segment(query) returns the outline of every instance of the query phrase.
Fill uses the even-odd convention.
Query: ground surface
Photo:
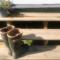
[[[49,46],[34,46],[30,47],[28,51],[26,51],[23,55],[18,57],[16,60],[20,60],[20,59],[24,60],[29,59],[27,60],[32,59],[60,59],[60,46],[59,45],[55,46],[57,45],[51,46],[53,45]],[[8,54],[8,50],[3,42],[0,42],[0,60],[14,60],[13,57],[9,56]]]

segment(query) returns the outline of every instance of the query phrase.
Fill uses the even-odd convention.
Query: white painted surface
[[[15,4],[60,4],[60,0],[11,0],[11,2],[13,2]]]

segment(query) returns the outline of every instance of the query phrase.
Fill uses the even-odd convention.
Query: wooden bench
[[[41,13],[41,12],[39,13],[36,12],[35,14],[34,12],[21,12],[20,14],[21,14],[21,15],[19,15],[16,17],[15,15],[14,17],[0,17],[0,21],[6,21],[7,22],[7,26],[8,24],[11,24],[12,21],[43,21],[44,27],[43,29],[20,29],[23,34],[23,39],[44,40],[46,41],[46,45],[48,43],[48,40],[60,40],[60,29],[49,29],[47,27],[48,26],[48,21],[50,22],[50,21],[58,21],[59,22],[60,21],[60,13]],[[22,16],[21,16],[22,15]]]

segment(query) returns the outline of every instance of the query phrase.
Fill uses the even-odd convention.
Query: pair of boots
[[[1,36],[3,40],[8,48],[10,54],[15,58],[16,57],[15,48],[16,50],[18,46],[19,48],[21,44],[21,39],[22,35],[19,30],[20,29],[15,28],[15,27],[11,25],[6,27],[5,27],[0,30],[1,34]]]

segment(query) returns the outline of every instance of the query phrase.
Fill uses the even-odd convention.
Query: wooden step
[[[60,13],[40,13],[38,12],[38,13],[33,13],[32,11],[30,14],[29,12],[21,12],[21,15],[19,15],[16,17],[15,15],[14,17],[0,17],[0,21],[60,21]],[[21,16],[22,15],[22,16]]]
[[[30,60],[38,60],[42,59],[43,60],[47,60],[45,59],[49,60],[58,59],[56,60],[60,59],[60,45],[56,46],[50,45],[52,46],[32,46],[30,49],[25,55],[18,59],[19,60],[19,59],[23,60],[27,60],[25,59]]]
[[[60,29],[20,29],[20,31],[21,31],[23,35],[23,39],[27,39],[40,40],[60,40]]]
[[[60,29],[21,29],[19,28],[21,33],[23,34],[23,35],[22,39],[26,40],[24,39],[28,40],[32,39],[33,40],[48,40],[46,41],[51,40],[60,40]],[[0,36],[0,41],[2,41],[1,34]]]
[[[55,60],[60,59],[60,45],[50,45],[48,46],[31,46],[28,51],[27,50],[24,54],[23,53],[21,58],[21,55],[19,56],[17,60],[38,60],[42,59],[45,60],[43,59],[47,60],[45,59],[51,60],[55,59],[53,60],[57,59]],[[0,59],[3,60],[16,60],[12,58],[14,57],[9,55],[8,54],[8,50],[4,44],[2,43],[1,42],[0,53]],[[20,50],[19,51],[20,53]]]

